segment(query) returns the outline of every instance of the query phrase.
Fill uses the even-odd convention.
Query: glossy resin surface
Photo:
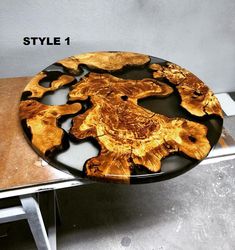
[[[26,86],[22,94],[19,110],[21,123],[27,139],[37,153],[51,165],[60,169],[68,171],[75,175],[98,180],[120,183],[145,183],[168,179],[183,173],[195,166],[206,157],[219,138],[222,130],[223,116],[219,102],[210,89],[199,79],[189,71],[175,64],[155,57],[129,52],[94,52],[74,56],[58,61],[37,74]]]

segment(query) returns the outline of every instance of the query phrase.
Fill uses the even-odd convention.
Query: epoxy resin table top
[[[25,136],[38,155],[51,165],[59,169],[67,171],[79,177],[118,183],[143,183],[159,181],[171,178],[181,174],[195,166],[206,157],[219,138],[221,133],[223,120],[222,110],[218,101],[211,90],[199,79],[189,71],[175,64],[156,57],[130,52],[93,52],[73,56],[56,62],[40,72],[28,82],[22,93],[19,109],[19,117]]]

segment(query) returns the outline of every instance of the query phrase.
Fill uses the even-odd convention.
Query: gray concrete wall
[[[82,0],[70,0],[50,1],[42,0],[33,1],[1,0],[0,5],[0,77],[6,77],[32,75],[59,59],[82,52],[100,50],[117,50],[134,51],[152,55],[169,60],[187,68],[196,74],[217,92],[228,91],[235,91],[235,69],[235,1],[229,0],[154,0],[92,0],[88,1]],[[22,41],[24,36],[59,36],[63,38],[71,36],[71,45],[53,46],[25,46]]]

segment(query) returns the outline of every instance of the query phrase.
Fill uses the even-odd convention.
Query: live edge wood
[[[153,77],[157,79],[162,78],[166,78],[170,83],[175,85],[181,98],[181,106],[187,110],[190,113],[199,117],[206,115],[217,115],[223,118],[222,110],[218,100],[215,96],[213,92],[196,76],[187,70],[173,63],[167,63],[166,67],[158,64],[151,64],[149,68],[153,70]]]
[[[32,78],[28,77],[19,77],[17,78],[8,78],[0,79],[0,98],[1,102],[0,115],[0,131],[1,135],[0,152],[0,191],[14,188],[46,183],[71,178],[72,177],[46,164],[43,164],[41,160],[28,144],[24,137],[20,123],[18,114],[20,97],[26,84]]]

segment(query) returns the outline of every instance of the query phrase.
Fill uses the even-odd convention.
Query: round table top
[[[19,109],[20,120],[27,139],[37,153],[52,166],[81,177],[104,181],[119,183],[145,183],[169,179],[185,172],[195,166],[206,157],[219,138],[222,130],[223,118],[222,110],[218,101],[211,90],[197,77],[187,70],[175,64],[159,58],[131,52],[92,52],[69,57],[56,62],[40,72],[27,84],[22,94]]]

